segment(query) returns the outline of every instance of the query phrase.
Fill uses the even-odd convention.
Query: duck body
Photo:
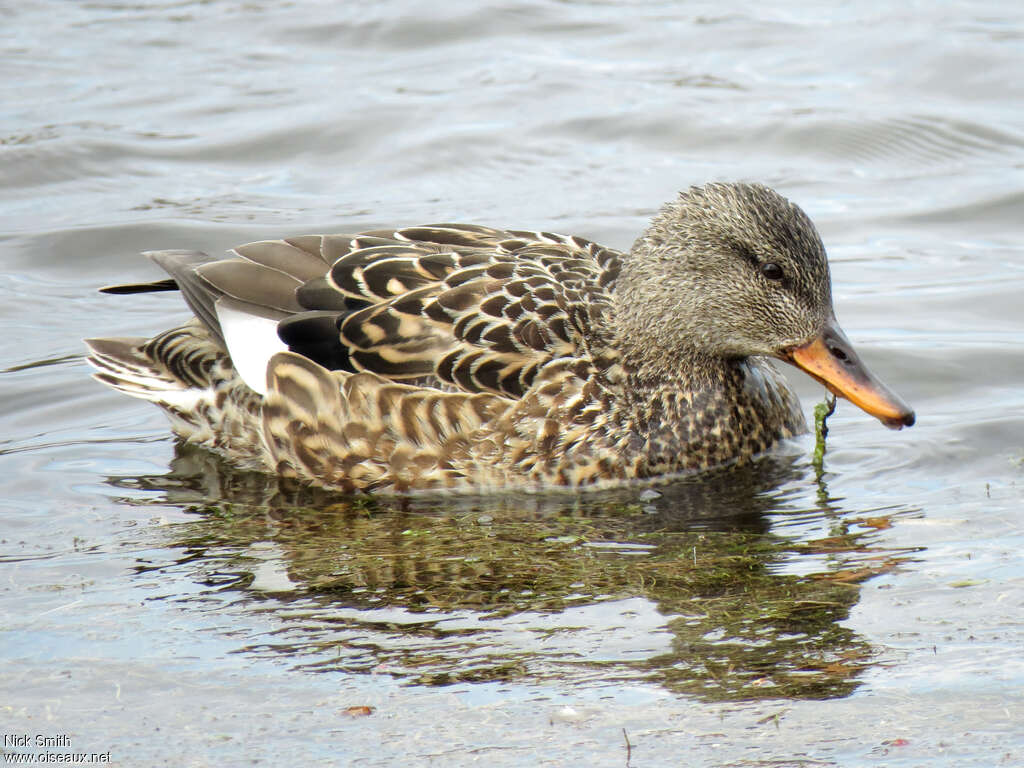
[[[451,224],[347,235],[319,235],[241,245],[226,259],[216,260],[196,251],[164,251],[147,254],[172,276],[169,280],[104,289],[115,294],[180,289],[196,317],[152,339],[88,339],[96,378],[122,392],[154,402],[167,412],[177,436],[228,456],[235,464],[345,491],[594,487],[706,469],[750,458],[807,429],[798,400],[766,355],[794,362],[842,394],[859,386],[860,405],[891,425],[913,423],[913,413],[864,370],[849,347],[855,367],[834,373],[836,345],[848,344],[833,319],[827,263],[817,234],[801,210],[764,186],[720,184],[691,189],[666,206],[628,254],[577,237]],[[800,355],[827,336],[826,360],[804,364]]]

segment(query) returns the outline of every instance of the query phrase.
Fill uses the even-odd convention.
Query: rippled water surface
[[[37,2],[0,9],[0,731],[68,737],[71,751],[107,753],[117,765],[993,766],[1018,764],[1024,747],[1024,491],[1024,112],[1024,14],[1009,3],[782,3],[554,2]],[[160,412],[90,381],[81,337],[155,333],[186,316],[179,296],[99,296],[98,285],[159,276],[137,252],[150,248],[221,248],[261,238],[443,220],[564,231],[627,248],[654,210],[683,186],[718,179],[762,180],[801,204],[818,224],[830,252],[839,318],[872,367],[917,408],[918,425],[897,434],[845,403],[832,420],[824,475],[812,470],[807,440],[755,466],[658,488],[601,494],[406,501],[347,499],[285,489],[174,445]],[[808,378],[789,370],[809,410],[822,393]]]

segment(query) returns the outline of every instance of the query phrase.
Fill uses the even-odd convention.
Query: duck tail
[[[96,338],[84,340],[90,351],[87,361],[96,369],[93,378],[125,394],[155,403],[166,413],[176,434],[189,442],[230,455],[243,465],[263,467],[263,452],[259,435],[259,419],[262,397],[245,385],[232,366],[219,341],[196,320],[147,340],[143,338]]]
[[[125,394],[157,403],[163,402],[167,396],[177,393],[183,393],[188,387],[183,381],[175,379],[166,366],[147,354],[148,339],[139,337],[124,337],[120,338],[93,338],[83,340],[90,352],[86,360],[96,371],[93,378]]]

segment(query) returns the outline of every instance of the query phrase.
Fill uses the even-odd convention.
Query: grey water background
[[[643,766],[1019,766],[1024,746],[1024,491],[1024,110],[1024,10],[1004,2],[890,3],[450,2],[34,2],[0,7],[0,732],[69,736],[75,751],[110,752],[114,765],[623,765]],[[831,256],[838,318],[871,366],[918,410],[917,426],[892,433],[844,402],[831,422],[825,477],[817,481],[798,442],[790,470],[747,491],[749,478],[625,498],[645,521],[693,538],[694,563],[723,519],[759,546],[786,541],[761,571],[797,586],[856,567],[874,568],[870,578],[851,581],[848,605],[817,634],[842,682],[817,695],[765,691],[776,672],[764,651],[803,637],[780,622],[770,642],[744,644],[752,683],[724,696],[742,663],[694,673],[700,658],[736,640],[697,600],[685,610],[651,598],[651,584],[604,594],[581,577],[553,609],[522,590],[525,607],[435,607],[432,614],[397,598],[413,579],[332,591],[315,585],[396,550],[359,550],[382,525],[403,550],[427,519],[451,520],[467,534],[522,516],[516,537],[557,517],[622,520],[585,497],[439,503],[421,516],[382,506],[341,536],[304,507],[262,503],[217,463],[177,451],[159,412],[90,381],[81,337],[156,333],[186,316],[178,296],[99,296],[98,285],[159,277],[138,252],[150,248],[220,249],[268,237],[450,220],[568,232],[627,248],[657,207],[687,185],[718,179],[764,181],[803,206],[819,226]],[[555,571],[600,552],[600,566],[642,583],[647,539],[549,537],[569,552]],[[809,412],[821,389],[788,368]],[[826,543],[859,530],[852,562]],[[693,673],[704,687],[682,689],[671,681]],[[358,704],[375,708],[368,718],[344,714]]]

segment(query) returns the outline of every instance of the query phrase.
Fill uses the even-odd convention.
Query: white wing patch
[[[269,317],[246,310],[249,306],[222,296],[216,303],[216,312],[223,336],[234,368],[249,388],[262,395],[267,394],[267,366],[272,356],[289,348],[277,335],[278,317]]]

